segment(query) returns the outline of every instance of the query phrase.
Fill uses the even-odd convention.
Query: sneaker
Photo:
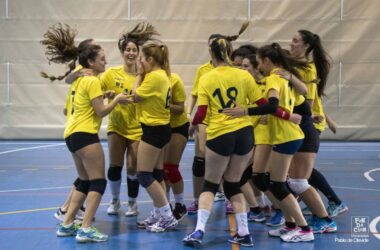
[[[54,217],[58,220],[62,222],[64,221],[64,216],[65,218],[66,211],[64,211],[60,208],[58,208],[58,210],[54,213]]]
[[[281,211],[282,210],[275,210],[275,213],[268,222],[266,222],[267,227],[268,226],[273,226],[271,227],[281,226],[285,223],[285,219]]]
[[[70,227],[65,227],[62,222],[59,226],[58,230],[56,231],[56,235],[59,237],[75,236],[76,235],[78,230],[81,227],[77,224],[73,223]]]
[[[306,207],[302,209],[302,211],[303,215],[307,216],[312,215],[312,212],[308,209],[310,208]]]
[[[198,210],[198,203],[197,201],[193,201],[190,205],[191,206],[187,207],[188,214],[193,215],[191,214],[196,214]]]
[[[250,234],[244,235],[246,236],[241,236],[237,234],[235,234],[230,240],[229,238],[229,242],[241,245],[246,247],[250,247],[253,246],[253,242],[252,238]]]
[[[314,224],[311,227],[314,233],[325,233],[336,232],[337,230],[337,225],[335,221],[327,222],[327,221],[317,217],[316,216]]]
[[[173,228],[178,225],[178,222],[172,214],[170,217],[166,218],[162,216],[159,219],[156,223],[148,227],[147,228],[148,231],[153,232],[163,232],[169,229]]]
[[[181,221],[188,213],[188,212],[185,205],[183,204],[177,203],[176,202],[175,207],[173,211],[173,214],[177,221]]]
[[[258,213],[257,214],[251,211],[249,211],[247,217],[248,221],[259,222],[264,222],[266,219],[265,215],[263,211],[261,211]]]
[[[316,223],[318,217],[314,215],[313,214],[310,218],[306,219],[307,224],[311,227],[313,227]]]
[[[76,241],[81,243],[90,242],[103,242],[108,240],[108,235],[100,233],[95,227],[91,227],[89,231],[87,232],[86,232],[81,228],[78,229],[76,237]]]
[[[290,228],[286,226],[283,226],[274,230],[270,230],[268,231],[268,235],[272,237],[281,237],[281,236],[286,234],[292,231],[297,230],[298,230],[297,226],[296,228]]]
[[[151,226],[157,222],[158,222],[159,218],[156,218],[153,213],[154,212],[151,212],[150,216],[144,220],[142,221],[137,221],[137,227],[141,229],[145,229]]]
[[[136,216],[138,215],[138,211],[137,204],[138,203],[129,201],[127,205],[127,210],[125,214],[125,216],[129,217]]]
[[[204,234],[204,232],[200,230],[197,230],[188,235],[182,240],[185,245],[192,246],[197,248],[198,247],[201,245]]]
[[[328,204],[329,204],[327,209],[329,217],[336,217],[336,216],[345,212],[348,211],[348,206],[344,203],[343,202],[339,205],[335,205],[337,204],[334,202],[328,202]]]
[[[75,216],[75,220],[82,221],[83,221],[84,216],[85,212],[85,207],[83,206],[82,205]]]
[[[314,239],[314,235],[312,231],[313,230],[308,231],[304,231],[299,228],[296,230],[294,230],[286,234],[280,236],[281,240],[287,242],[306,242],[313,241]]]
[[[233,214],[234,212],[233,207],[230,201],[226,200],[225,205],[225,210],[226,214]]]
[[[218,192],[215,194],[214,201],[214,202],[223,201],[225,200],[225,196],[223,192]]]
[[[118,214],[121,207],[120,202],[120,200],[118,199],[112,199],[112,200],[108,208],[107,209],[107,214],[112,215],[116,215]]]
[[[271,217],[272,215],[272,210],[267,204],[266,206],[261,208],[261,209],[264,213],[266,218],[267,217]]]

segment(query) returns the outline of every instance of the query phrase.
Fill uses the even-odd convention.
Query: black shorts
[[[189,136],[188,132],[189,130],[190,123],[188,122],[183,125],[178,127],[172,128],[171,129],[171,133],[174,134],[174,133],[182,135],[187,139]]]
[[[94,134],[83,132],[75,132],[65,139],[66,144],[70,152],[74,153],[78,150],[92,144],[100,142],[98,134]]]
[[[304,132],[305,138],[303,139],[303,143],[298,151],[298,152],[317,153],[318,153],[319,148],[320,144],[320,139],[318,131],[313,125],[311,125],[306,128],[302,128],[303,134]]]
[[[253,130],[252,126],[248,126],[233,132],[227,133],[210,140],[206,140],[206,146],[211,150],[218,154],[225,156],[229,156],[233,154],[242,155],[249,153],[252,149],[254,145],[254,139]]]
[[[153,126],[149,126],[142,123],[141,124],[142,130],[143,132],[141,140],[145,142],[146,143],[158,148],[162,148],[170,141],[171,135],[171,128],[169,124],[165,125]]]

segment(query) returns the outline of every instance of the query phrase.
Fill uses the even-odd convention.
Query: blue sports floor
[[[137,229],[135,225],[137,218],[128,218],[123,215],[110,217],[106,213],[107,204],[111,198],[108,188],[97,213],[94,225],[110,236],[109,241],[104,243],[82,244],[76,243],[74,238],[57,238],[55,234],[58,222],[53,215],[56,210],[65,200],[76,174],[71,157],[63,141],[0,141],[0,249],[132,249],[191,249],[182,245],[181,239],[194,228],[197,216],[189,216],[179,223],[177,230],[163,233],[150,233]],[[313,243],[284,243],[276,238],[268,238],[267,233],[268,228],[263,224],[253,223],[249,225],[255,244],[254,249],[331,249],[380,249],[380,214],[380,143],[366,143],[324,142],[321,146],[316,166],[327,178],[340,197],[349,207],[349,211],[335,218],[338,225],[338,233],[318,235]],[[233,226],[224,212],[224,202],[216,202],[206,232],[202,249],[240,249],[227,242],[227,238]],[[192,195],[191,174],[191,167],[193,155],[193,143],[189,143],[182,160],[181,168],[185,181],[185,193],[186,203],[190,204]],[[138,219],[143,219],[148,215],[151,208],[151,202],[145,191],[140,189],[138,204],[140,212]],[[125,182],[122,186],[123,193],[122,200],[127,201]],[[106,155],[107,145],[103,143]],[[122,177],[125,181],[125,172]]]

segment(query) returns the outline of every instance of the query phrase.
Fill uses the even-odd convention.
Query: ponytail
[[[169,59],[169,51],[167,46],[163,44],[151,43],[147,44],[142,47],[142,52],[144,53],[145,57],[152,57],[155,61],[166,73],[169,78],[171,75]]]

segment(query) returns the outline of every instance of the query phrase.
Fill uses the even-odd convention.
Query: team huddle
[[[120,36],[117,44],[124,64],[105,69],[106,62],[104,50],[92,39],[83,40],[77,47],[74,43],[76,32],[67,25],[58,24],[50,27],[41,43],[46,46],[46,55],[49,62],[68,64],[69,70],[63,76],[55,77],[42,72],[42,76],[51,80],[64,80],[71,85],[64,110],[67,120],[64,135],[67,146],[73,157],[78,176],[64,205],[54,215],[61,221],[56,236],[75,236],[77,242],[101,242],[109,240],[107,236],[91,225],[108,182],[112,198],[106,213],[116,216],[121,210],[120,195],[123,165],[127,168],[128,199],[126,216],[138,216],[137,200],[140,185],[145,188],[153,202],[153,208],[149,217],[137,223],[137,227],[152,232],[162,232],[175,228],[184,216],[197,214],[196,228],[183,239],[183,244],[198,247],[202,243],[207,223],[215,200],[225,199],[226,213],[234,213],[237,226],[236,234],[228,240],[232,243],[249,247],[254,245],[248,226],[248,221],[263,222],[274,229],[268,231],[269,236],[277,237],[286,242],[302,242],[313,241],[315,233],[337,232],[337,225],[332,218],[348,210],[347,206],[340,200],[323,175],[313,167],[319,147],[319,137],[327,125],[335,133],[336,125],[323,111],[322,101],[330,67],[329,58],[322,46],[319,36],[307,30],[299,30],[294,34],[289,50],[284,50],[277,42],[257,48],[249,43],[234,50],[232,44],[246,29],[249,23],[245,22],[236,36],[213,34],[208,39],[210,61],[198,68],[191,93],[190,104],[185,108],[186,95],[184,85],[179,75],[171,72],[168,47],[156,38],[159,34],[151,24],[140,23],[133,29]],[[179,166],[189,135],[195,138],[195,152],[192,170],[193,176],[193,201],[187,208],[184,202],[184,185]],[[109,151],[109,165],[106,176],[104,153],[98,135],[103,117],[108,116],[107,138]],[[326,209],[318,191],[326,196],[330,204]],[[174,208],[170,203],[171,190],[175,200]],[[300,201],[307,206],[301,210]],[[312,215],[306,220],[304,214]]]

